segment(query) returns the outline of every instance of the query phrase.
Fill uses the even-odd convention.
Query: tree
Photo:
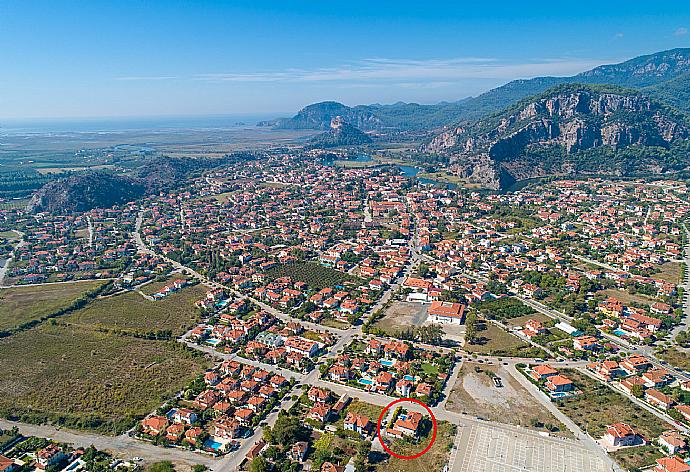
[[[249,465],[249,472],[267,472],[270,470],[268,461],[264,457],[260,456],[251,461]]]
[[[477,340],[476,313],[472,311],[467,315],[465,325],[466,325],[465,340],[470,344],[474,344]]]
[[[644,394],[644,390],[643,386],[639,384],[634,384],[631,390],[632,395],[636,397],[637,398],[641,398]]]

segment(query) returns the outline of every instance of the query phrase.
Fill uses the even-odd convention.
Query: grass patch
[[[659,451],[658,447],[648,444],[638,447],[626,448],[610,453],[611,457],[626,470],[635,470],[642,469],[655,464],[656,459],[664,457],[663,453]]]
[[[0,331],[9,330],[29,322],[40,319],[45,316],[67,307],[76,299],[88,292],[102,285],[104,281],[91,281],[87,282],[81,282],[47,285],[20,287],[14,287],[0,290]]]
[[[531,307],[524,304],[519,300],[513,297],[503,297],[494,300],[483,302],[478,305],[478,309],[482,314],[486,318],[500,321],[514,318],[523,317],[535,313],[535,310]]]
[[[207,367],[208,361],[174,341],[155,341],[117,336],[88,329],[50,324],[46,324],[0,341],[0,415],[7,418],[34,423],[49,422],[79,429],[94,429],[102,432],[119,433],[131,427],[135,420],[144,416],[190,382]]]
[[[662,432],[669,429],[669,425],[652,414],[638,406],[621,394],[580,372],[572,369],[561,369],[563,374],[570,378],[583,393],[580,395],[555,402],[556,406],[568,416],[579,426],[593,437],[598,438],[604,434],[607,425],[619,422],[628,423],[649,440],[656,438]]]
[[[662,349],[657,352],[657,357],[661,358],[673,366],[680,369],[685,370],[690,370],[690,357],[688,354],[681,351],[675,348],[671,348],[669,349]]]
[[[348,274],[326,267],[314,262],[301,262],[297,263],[281,264],[266,271],[266,275],[272,279],[283,277],[290,277],[295,282],[299,281],[304,282],[312,289],[319,290],[327,287],[331,287],[348,283],[360,283],[361,280]]]
[[[435,472],[442,471],[449,458],[450,450],[453,444],[455,428],[452,424],[442,421],[438,423],[438,431],[436,440],[429,451],[421,457],[413,460],[404,460],[392,457],[387,462],[377,465],[376,472]],[[430,434],[428,439],[422,439],[420,445],[410,445],[406,444],[402,446],[395,445],[394,451],[400,454],[407,455],[412,455],[418,452],[427,445],[430,438]]]
[[[206,292],[205,288],[200,285],[185,288],[164,298],[154,301],[146,300],[139,293],[131,292],[97,300],[85,308],[64,317],[64,321],[75,324],[104,329],[119,330],[143,335],[168,331],[173,335],[180,335],[189,329],[198,320],[198,311],[194,305],[196,301],[202,298]]]

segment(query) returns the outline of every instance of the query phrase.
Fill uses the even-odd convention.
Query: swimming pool
[[[218,345],[221,341],[219,339],[213,338],[211,339],[209,339],[205,342],[208,344],[214,346]]]
[[[415,381],[415,377],[410,375],[406,375],[405,374],[404,379],[410,381]]]
[[[363,378],[361,378],[357,381],[361,384],[366,385],[373,385],[373,381],[369,379]]]
[[[618,336],[626,336],[627,334],[626,332],[620,329],[617,329],[613,331],[614,334]]]
[[[568,396],[568,393],[562,392],[555,392],[550,394],[550,396],[553,398],[562,398]]]
[[[396,363],[393,361],[384,359],[379,361],[380,363],[381,364],[390,367],[394,365]]]
[[[207,439],[203,444],[205,448],[210,449],[217,451],[221,449],[223,445],[223,444],[212,439]]]

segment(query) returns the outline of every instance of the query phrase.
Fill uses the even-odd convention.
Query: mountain
[[[457,174],[466,179],[492,189],[504,188],[516,181],[552,175],[599,173],[622,175],[656,174],[685,168],[690,161],[688,142],[690,131],[686,116],[643,92],[613,86],[578,84],[563,84],[551,88],[535,97],[523,100],[503,111],[466,126],[457,126],[438,135],[426,147],[426,151],[446,156]]]
[[[604,84],[638,88],[647,87],[647,92],[652,96],[663,99],[667,96],[666,89],[673,86],[673,81],[682,76],[686,77],[690,70],[690,48],[679,48],[637,57],[619,64],[603,65],[571,77],[540,77],[524,80],[515,80],[475,97],[465,100],[458,110],[459,114],[457,121],[477,119],[487,114],[501,110],[522,99],[542,92],[553,86],[566,83]],[[690,111],[690,100],[678,100],[674,105],[680,109]]]
[[[185,158],[157,157],[138,162],[138,167],[132,169],[128,175],[105,171],[89,171],[50,181],[35,193],[27,207],[28,211],[44,211],[59,214],[88,211],[94,208],[107,208],[176,187],[195,175],[200,175],[203,171],[245,160],[252,160],[260,157],[261,153],[243,152],[236,152],[220,158]]]
[[[357,128],[344,121],[342,117],[337,116],[332,119],[330,126],[331,130],[316,136],[310,140],[310,144],[315,147],[328,148],[333,147],[358,145],[372,143],[372,138]]]
[[[271,122],[263,122],[258,124],[266,126],[267,124],[280,129],[306,129],[329,130],[332,120],[338,117],[353,126],[361,130],[367,130],[378,129],[383,126],[381,120],[371,112],[364,107],[351,108],[340,103],[332,101],[327,101],[310,105],[302,109],[292,118],[285,118],[274,120]]]
[[[94,208],[106,208],[134,200],[145,194],[145,188],[142,183],[126,176],[101,171],[72,175],[68,177],[52,181],[43,186],[32,198],[28,206],[29,211],[43,211],[62,214],[87,211]]]
[[[337,102],[321,102],[307,106],[291,118],[284,118],[260,123],[260,125],[286,129],[328,129],[331,120],[336,116],[342,116],[347,122],[364,131],[415,131],[436,129],[450,124],[476,120],[501,110],[525,98],[541,93],[554,86],[567,83],[604,84],[644,89],[648,95],[668,101],[680,110],[690,112],[690,100],[687,85],[690,80],[690,48],[679,48],[642,56],[617,64],[603,65],[570,77],[543,77],[515,80],[477,96],[458,101],[427,105],[400,102],[392,105],[362,105],[350,107]]]

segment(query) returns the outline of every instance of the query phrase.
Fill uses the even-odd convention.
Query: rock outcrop
[[[426,151],[447,155],[460,175],[493,189],[502,187],[514,180],[579,171],[600,171],[604,165],[613,163],[590,163],[591,170],[576,161],[585,153],[600,149],[615,155],[626,148],[670,150],[673,143],[690,137],[689,128],[684,116],[666,106],[638,92],[612,87],[569,84],[555,87],[534,98],[525,100],[503,112],[466,127],[455,127],[436,136],[426,147]],[[649,171],[664,169],[664,162],[648,162]]]

